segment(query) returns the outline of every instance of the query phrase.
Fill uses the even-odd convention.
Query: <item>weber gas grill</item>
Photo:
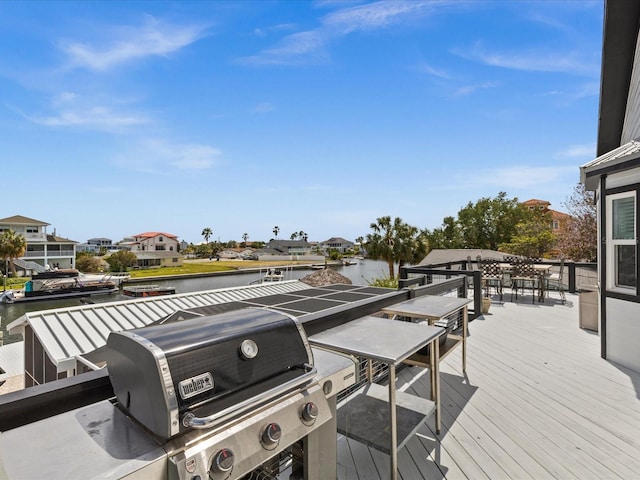
[[[116,400],[104,401],[5,432],[0,437],[0,474],[3,467],[8,478],[159,478],[201,480],[209,479],[276,478],[335,479],[336,433],[335,400],[337,393],[355,382],[355,362],[353,358],[309,347],[305,332],[295,317],[266,308],[249,308],[216,315],[110,334],[107,343],[107,365]],[[28,455],[21,446],[28,443],[38,455]]]
[[[192,428],[207,428],[221,421],[226,417],[239,414],[266,399],[281,395],[292,389],[310,382],[315,375],[312,352],[303,329],[294,317],[269,309],[249,308],[211,317],[196,318],[185,322],[154,326],[110,334],[107,343],[109,376],[121,408],[152,432],[165,440]]]

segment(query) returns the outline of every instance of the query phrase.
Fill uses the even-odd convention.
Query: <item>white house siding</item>
[[[607,176],[606,183],[606,188],[609,189],[627,186],[632,185],[636,183],[640,183],[640,169],[636,169],[634,170],[627,170],[623,172],[610,174]]]
[[[608,298],[606,303],[607,333],[607,359],[611,361],[636,371],[640,371],[640,350],[638,347],[638,338],[640,338],[640,304],[612,298]]]
[[[639,35],[636,45],[632,75],[627,102],[620,146],[640,136],[640,37]]]

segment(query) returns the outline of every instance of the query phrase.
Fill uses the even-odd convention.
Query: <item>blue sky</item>
[[[270,240],[275,224],[283,239],[303,229],[314,242],[338,235],[351,240],[367,234],[376,218],[387,214],[420,228],[435,228],[467,203],[505,191],[509,197],[546,199],[560,211],[579,179],[579,166],[595,157],[603,9],[603,1],[316,1],[227,1],[125,2],[0,2],[0,139],[2,216],[22,215],[50,223],[48,231],[81,242],[94,237],[121,238],[146,231],[164,231],[192,243],[202,242],[201,229],[209,226],[219,240]]]

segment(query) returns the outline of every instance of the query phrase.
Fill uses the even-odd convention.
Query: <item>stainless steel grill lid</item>
[[[309,380],[312,376],[309,371],[313,365],[312,353],[303,329],[295,318],[274,310],[259,308],[249,308],[221,314],[110,334],[107,341],[107,365],[112,385],[120,407],[152,432],[166,439],[182,432],[189,426],[202,427],[198,419],[205,416],[208,424],[213,420],[239,413],[267,396],[275,396],[285,388],[290,389]]]

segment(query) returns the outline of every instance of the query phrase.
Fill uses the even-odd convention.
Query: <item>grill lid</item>
[[[312,379],[309,371],[313,365],[313,356],[304,331],[296,318],[277,311],[261,308],[248,308],[206,317],[195,318],[172,324],[158,325],[121,332],[112,332],[107,339],[107,363],[110,379],[120,407],[154,433],[165,439],[182,432],[187,426],[202,428],[230,415],[234,415],[269,397],[275,396],[284,389],[292,389]],[[201,420],[204,415],[205,425],[192,419]],[[188,420],[185,426],[181,420],[186,416]]]

